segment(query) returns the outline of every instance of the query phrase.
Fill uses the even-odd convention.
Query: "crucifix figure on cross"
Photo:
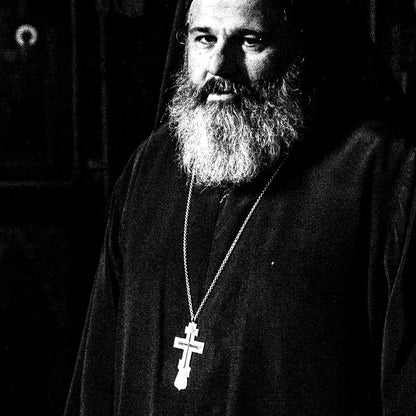
[[[198,330],[195,322],[190,322],[185,329],[186,338],[175,337],[174,344],[174,348],[182,349],[183,351],[182,357],[178,364],[178,373],[175,380],[174,384],[177,389],[182,390],[186,389],[187,385],[187,380],[190,374],[190,361],[193,353],[203,354],[204,344],[203,342],[195,341],[195,337],[198,336],[199,328]]]

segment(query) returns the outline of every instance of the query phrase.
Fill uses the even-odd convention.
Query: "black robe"
[[[309,137],[295,147],[249,222],[198,320],[200,331],[197,340],[205,343],[204,354],[193,354],[188,389],[179,392],[173,385],[182,351],[173,348],[174,337],[183,337],[189,317],[183,268],[182,240],[188,181],[175,162],[175,143],[166,126],[154,133],[133,156],[115,188],[106,236],[65,415],[107,415],[128,416],[151,415],[235,415],[326,416],[357,415],[414,416],[416,412],[416,362],[415,241],[411,234],[415,213],[415,150],[395,132],[369,121],[325,138]],[[194,189],[190,213],[188,248],[188,262],[194,308],[198,306],[246,215],[271,173],[272,168],[250,184],[229,189]]]

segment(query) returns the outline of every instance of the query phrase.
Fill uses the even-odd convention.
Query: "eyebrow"
[[[207,33],[205,32],[210,32],[212,29],[208,27],[204,27],[198,26],[197,27],[193,27],[189,29],[188,28],[188,33],[191,34],[197,32],[202,32]]]
[[[263,31],[251,29],[247,29],[241,28],[243,29],[238,29],[230,35],[233,36],[255,35],[261,38],[270,38],[270,32],[268,31]],[[212,32],[212,28],[205,26],[198,26],[188,29],[188,34],[192,34],[196,32],[205,33],[207,33]]]

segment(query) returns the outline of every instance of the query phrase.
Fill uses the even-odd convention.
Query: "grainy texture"
[[[182,229],[187,190],[186,179],[176,168],[174,141],[165,127],[155,133],[133,157],[116,187],[104,246],[95,283],[80,352],[65,415],[271,415],[362,415],[414,415],[416,411],[416,353],[413,336],[415,306],[411,299],[415,286],[415,266],[410,257],[411,229],[415,214],[414,187],[415,152],[412,146],[376,121],[367,121],[343,131],[317,129],[293,150],[286,164],[258,207],[244,233],[199,320],[199,340],[205,343],[204,355],[193,357],[188,389],[179,393],[173,385],[180,353],[172,347],[175,336],[180,336],[189,319],[182,263]],[[189,225],[189,268],[194,302],[199,303],[248,210],[264,184],[266,173],[253,184],[233,189],[224,200],[219,190],[195,190]]]

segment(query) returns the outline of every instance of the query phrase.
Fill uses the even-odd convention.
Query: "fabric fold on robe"
[[[415,147],[378,122],[368,120],[346,131],[318,131],[293,149],[286,163],[251,219],[199,319],[199,341],[205,342],[204,353],[192,357],[188,389],[178,392],[173,385],[182,351],[173,348],[174,337],[183,337],[189,316],[183,272],[183,223],[188,187],[187,179],[177,166],[174,137],[166,126],[159,129],[136,152],[116,186],[106,235],[65,416],[118,415],[241,415],[398,416],[416,414],[415,290]],[[246,214],[268,177],[266,172],[253,183],[234,188],[226,195],[221,189],[194,189],[190,215],[188,249],[193,305],[198,305]]]

